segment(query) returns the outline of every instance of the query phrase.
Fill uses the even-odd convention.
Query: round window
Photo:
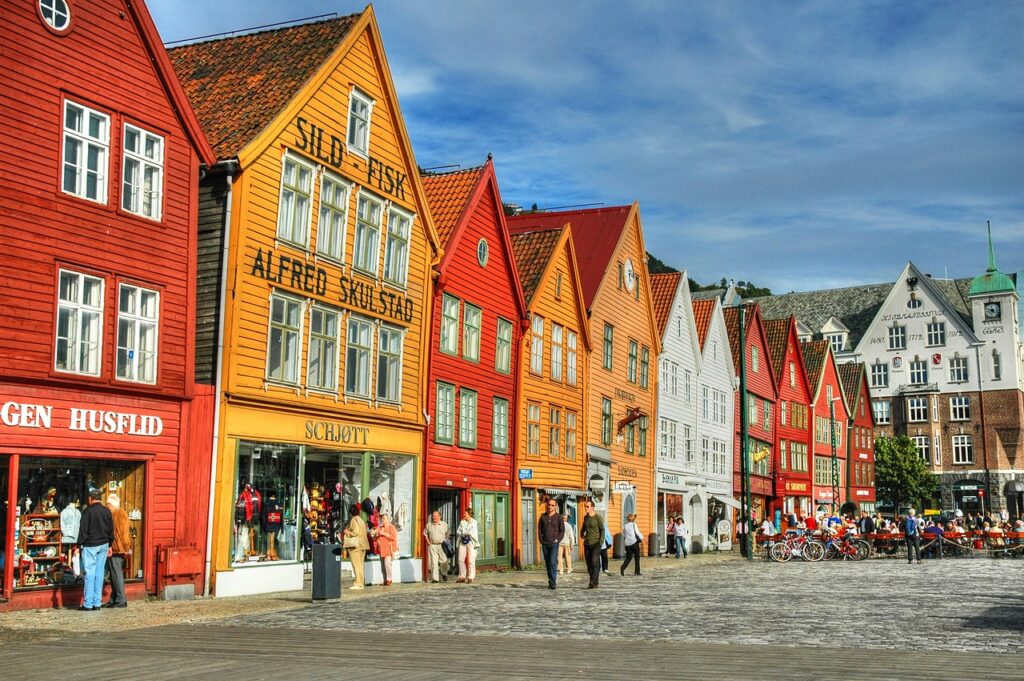
[[[46,26],[54,32],[60,34],[65,33],[70,29],[71,19],[71,12],[68,0],[38,0],[37,8],[40,17]]]
[[[917,309],[923,306],[923,302],[916,298],[912,298],[908,300],[907,307],[911,309]]]
[[[478,247],[477,251],[478,261],[481,267],[486,267],[489,255],[489,247],[486,239],[481,239],[478,243]]]

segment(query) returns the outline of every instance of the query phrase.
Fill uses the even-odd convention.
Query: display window
[[[91,490],[102,489],[106,501],[107,495],[116,494],[129,520],[129,531],[132,543],[132,553],[125,556],[125,580],[143,579],[143,520],[145,516],[145,466],[144,462],[101,459],[44,457],[22,457],[19,462],[17,477],[17,505],[15,511],[13,533],[14,589],[48,588],[81,585],[82,572],[77,542],[82,510]],[[0,551],[0,566],[5,563],[5,556]],[[1,480],[0,487],[7,487]]]
[[[232,547],[232,563],[237,566],[270,561],[296,561],[299,538],[296,508],[299,491],[299,467],[301,450],[299,446],[241,441],[238,447],[237,475],[234,496]]]

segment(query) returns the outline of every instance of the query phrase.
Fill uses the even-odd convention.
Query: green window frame
[[[459,447],[475,448],[477,443],[477,428],[478,396],[475,391],[464,389],[459,390]]]
[[[627,380],[631,383],[637,383],[637,369],[638,353],[639,347],[637,342],[631,339],[629,342],[627,370]]]
[[[480,357],[480,346],[482,318],[482,309],[466,302],[463,311],[463,358],[469,361],[478,362]]]
[[[435,442],[446,444],[452,444],[454,439],[454,401],[455,389],[454,385],[438,382],[436,386],[435,427],[434,438]]]
[[[492,419],[492,452],[504,454],[508,452],[508,408],[509,402],[505,399],[497,397],[493,398]]]
[[[458,298],[446,293],[442,295],[442,303],[439,348],[441,353],[457,356],[459,339],[458,332],[459,315],[461,302]]]
[[[610,370],[613,368],[613,355],[614,333],[614,327],[607,323],[604,325],[603,348],[603,353],[602,364],[603,368]]]
[[[612,404],[611,399],[602,396],[601,421],[601,435],[602,443],[606,445],[610,445],[612,441],[613,430],[612,417]]]
[[[640,387],[645,389],[648,388],[649,382],[650,356],[649,348],[645,346],[641,349],[640,370]]]

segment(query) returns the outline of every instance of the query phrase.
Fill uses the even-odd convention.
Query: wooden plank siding
[[[831,460],[832,452],[831,442],[827,432],[825,439],[829,442],[819,442],[814,435],[814,424],[819,417],[829,420],[831,416],[829,404],[829,394],[838,399],[834,402],[834,414],[837,437],[841,438],[836,449],[837,458],[842,469],[839,486],[839,498],[836,503],[840,505],[847,500],[847,487],[846,483],[848,472],[847,447],[847,425],[849,418],[849,411],[832,350],[829,346],[818,384],[813,395],[811,431],[811,442],[815,457],[824,457]],[[814,485],[816,501],[825,497],[818,494],[826,490],[831,497],[831,482],[827,485]],[[813,482],[813,463],[811,465]]]
[[[785,497],[811,497],[813,477],[813,459],[811,455],[813,443],[813,421],[811,417],[810,392],[805,364],[800,353],[800,344],[794,317],[784,321],[786,328],[785,348],[782,361],[776,368],[777,380],[779,388],[778,407],[775,411],[776,441],[773,465],[776,477],[776,494],[771,511],[783,510]],[[787,444],[784,452],[781,441],[805,445],[808,453],[806,470],[794,469],[791,444]],[[794,426],[794,405],[802,407],[807,415],[806,424]],[[786,422],[782,422],[782,402],[786,402]],[[797,504],[795,509],[798,516],[804,517]],[[813,512],[812,506],[804,511]]]

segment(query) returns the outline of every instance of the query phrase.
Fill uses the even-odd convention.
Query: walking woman
[[[397,558],[399,554],[397,538],[397,528],[391,522],[389,514],[383,513],[380,517],[380,526],[376,531],[376,548],[381,561],[384,582],[384,586],[390,586],[393,581],[393,560]]]
[[[563,538],[559,544],[558,565],[558,573],[572,574],[573,570],[573,564],[577,545],[575,529],[570,525],[568,514],[562,514],[562,519],[566,529]]]
[[[459,574],[458,583],[472,583],[475,578],[477,549],[479,548],[478,525],[470,508],[465,508],[463,517],[456,531],[456,538],[458,549],[458,562]]]
[[[369,548],[369,543],[367,533],[367,526],[360,513],[360,508],[358,504],[352,504],[349,509],[351,518],[344,532],[344,545],[347,550],[354,574],[354,582],[350,589],[355,590],[360,590],[364,588],[364,565],[365,555]]]
[[[620,575],[624,576],[627,566],[634,560],[634,576],[640,576],[640,559],[641,537],[640,531],[635,522],[636,514],[632,513],[627,516],[627,522],[623,527],[623,536],[625,544],[626,557],[621,566],[620,571]]]

